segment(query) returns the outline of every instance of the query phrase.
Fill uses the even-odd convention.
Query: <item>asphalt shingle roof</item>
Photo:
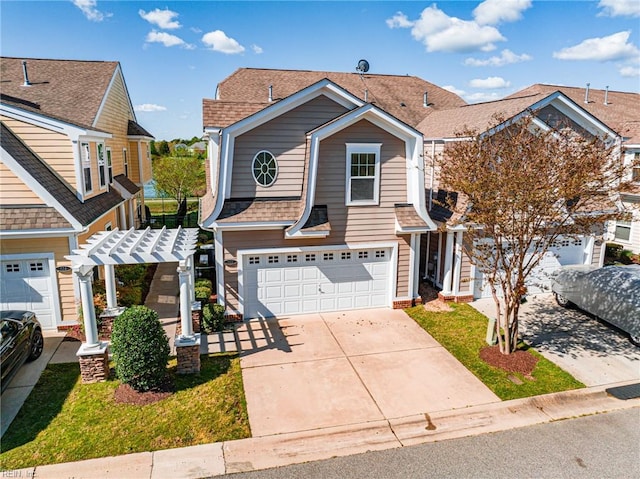
[[[368,74],[299,70],[281,70],[241,68],[225,79],[218,85],[217,100],[204,100],[203,118],[205,126],[226,126],[253,113],[269,105],[269,87],[272,87],[273,101],[281,100],[323,79],[328,79],[362,100],[368,101],[411,126],[415,126],[423,119],[434,111],[445,108],[451,108],[466,104],[464,100],[455,94],[424,80],[414,76]],[[428,95],[428,108],[423,105],[425,91]],[[257,109],[252,111],[252,105]]]
[[[25,230],[52,229],[66,229],[71,228],[71,225],[55,208],[46,206],[0,206],[0,230],[10,231]]]
[[[108,87],[119,64],[112,61],[87,61],[0,57],[0,77],[2,81],[2,102],[25,110],[54,118],[88,129],[93,125]],[[26,63],[30,86],[24,86],[23,59]]]

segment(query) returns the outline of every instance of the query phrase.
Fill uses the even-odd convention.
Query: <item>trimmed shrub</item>
[[[126,308],[136,305],[141,305],[144,301],[142,287],[138,286],[129,285],[120,287],[117,291],[119,300],[118,302],[121,306],[128,307]]]
[[[122,265],[117,265],[115,269],[115,277],[125,285],[140,285],[144,281],[147,271],[147,265],[143,264],[126,264]]]
[[[116,373],[120,380],[138,391],[147,391],[159,388],[165,384],[167,373],[167,364],[170,352],[169,341],[163,329],[156,312],[144,306],[134,306],[127,309],[114,320],[111,342]]]
[[[195,299],[204,303],[208,303],[211,295],[212,293],[212,289],[211,287],[203,286],[196,286],[195,285],[194,290]]]
[[[211,280],[207,278],[197,278],[194,285],[195,288],[202,287],[206,287],[212,290],[213,288],[213,284]]]
[[[217,331],[222,331],[224,327],[224,307],[219,304],[208,304],[203,307],[202,316],[202,330],[208,334]]]

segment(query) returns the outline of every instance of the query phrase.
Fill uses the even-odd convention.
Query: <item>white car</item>
[[[640,347],[640,265],[628,265],[626,266],[608,266],[600,268],[589,266],[567,266],[560,268],[552,280],[552,290],[559,305],[566,307],[573,305],[615,326],[630,335],[631,341]]]

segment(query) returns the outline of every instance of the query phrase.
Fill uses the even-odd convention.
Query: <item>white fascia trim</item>
[[[262,222],[226,223],[221,223],[213,222],[210,227],[222,231],[241,231],[248,230],[246,231],[266,230],[281,229],[292,225],[294,221],[290,221],[286,222]]]
[[[47,190],[38,182],[34,180],[30,173],[21,166],[4,148],[0,148],[0,158],[7,167],[36,194],[44,201],[47,206],[53,207],[70,223],[74,230],[79,231],[83,230],[84,226],[80,223],[55,199],[51,193]]]
[[[119,64],[115,69],[103,96],[99,107],[92,124],[95,127],[98,120],[104,108],[110,91],[115,81],[116,77],[119,72]]]
[[[303,232],[298,230],[296,233],[289,235],[284,236],[287,239],[302,239],[321,238],[325,238],[330,235],[330,231],[313,231]]]
[[[0,113],[16,120],[26,122],[36,126],[69,136],[72,140],[77,139],[80,135],[88,133],[87,130],[78,126],[42,115],[22,110],[3,104],[0,107]]]
[[[411,169],[411,177],[415,176],[414,181],[422,185],[422,195],[418,186],[411,188],[414,193],[412,198],[408,197],[408,201],[418,206],[416,210],[422,219],[435,229],[435,225],[430,219],[426,210],[424,196],[424,179],[419,164],[421,157],[422,134],[371,104],[366,104],[361,107],[353,110],[337,120],[319,128],[311,134],[310,158],[304,212],[291,230],[284,233],[287,239],[295,236],[308,219],[314,204],[318,160],[320,141],[342,130],[363,119],[368,121],[405,142],[407,155],[406,161],[416,167]]]
[[[0,238],[7,239],[12,239],[33,238],[34,236],[53,237],[67,237],[70,235],[74,235],[82,231],[67,229],[31,229],[29,230],[15,230],[17,231],[10,230],[0,231]]]
[[[265,123],[305,103],[314,98],[323,94],[348,109],[360,107],[365,103],[359,99],[329,80],[325,79],[307,87],[282,100],[281,100],[246,118],[237,122],[222,130],[220,163],[216,203],[211,217],[217,218],[221,210],[225,199],[230,198],[231,179],[233,168],[233,157],[235,138],[240,135]]]
[[[217,303],[226,308],[225,284],[224,273],[225,275],[224,266],[224,260],[223,237],[222,231],[218,230],[214,230],[214,254],[216,270],[217,296]]]

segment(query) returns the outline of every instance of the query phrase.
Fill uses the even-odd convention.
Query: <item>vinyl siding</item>
[[[124,174],[124,167],[123,148],[129,149],[129,144],[127,136],[128,126],[128,121],[134,119],[130,109],[129,100],[124,83],[120,75],[116,75],[104,101],[103,107],[95,123],[95,128],[111,133],[113,137],[105,140],[106,147],[110,148],[112,152],[113,175]]]
[[[302,191],[306,149],[306,136],[307,132],[344,113],[346,109],[328,98],[322,95],[240,136],[235,139],[233,166],[233,176],[231,186],[231,197],[238,198],[300,196]],[[274,155],[278,163],[278,174],[274,184],[266,188],[256,184],[252,172],[253,157],[262,150],[267,150]]]
[[[139,159],[138,142],[130,141],[128,144],[127,152],[128,158],[128,176],[130,180],[139,185],[141,185],[141,179],[139,165]]]
[[[86,233],[78,236],[78,242],[80,245],[86,243],[88,238],[89,238],[94,234],[105,230],[108,223],[111,223],[112,229],[115,229],[118,225],[118,208],[115,208],[100,218],[90,225]]]
[[[74,188],[77,188],[75,167],[72,142],[66,135],[49,130],[20,121],[2,116],[1,120],[28,146],[39,156],[68,183]]]
[[[68,237],[53,237],[44,239],[43,238],[31,239],[4,239],[2,242],[2,254],[54,253],[55,266],[71,266],[71,262],[63,257],[70,254]],[[70,272],[66,273],[56,272],[58,287],[58,292],[61,308],[61,317],[63,322],[73,322],[77,321],[76,302],[73,285],[73,276]]]
[[[425,188],[427,192],[427,202],[428,200],[428,193],[432,183],[432,177],[433,179],[434,190],[438,191],[438,183],[437,178],[439,169],[438,164],[441,160],[444,152],[444,142],[434,142],[426,141],[424,144],[424,151],[423,149],[424,164]]]
[[[470,288],[471,284],[470,282],[472,278],[471,277],[472,264],[470,259],[463,249],[462,254],[462,258],[460,276],[459,288],[459,292],[463,293],[472,292]]]
[[[44,204],[43,200],[37,195],[1,161],[0,163],[0,204],[5,205],[40,205]]]

